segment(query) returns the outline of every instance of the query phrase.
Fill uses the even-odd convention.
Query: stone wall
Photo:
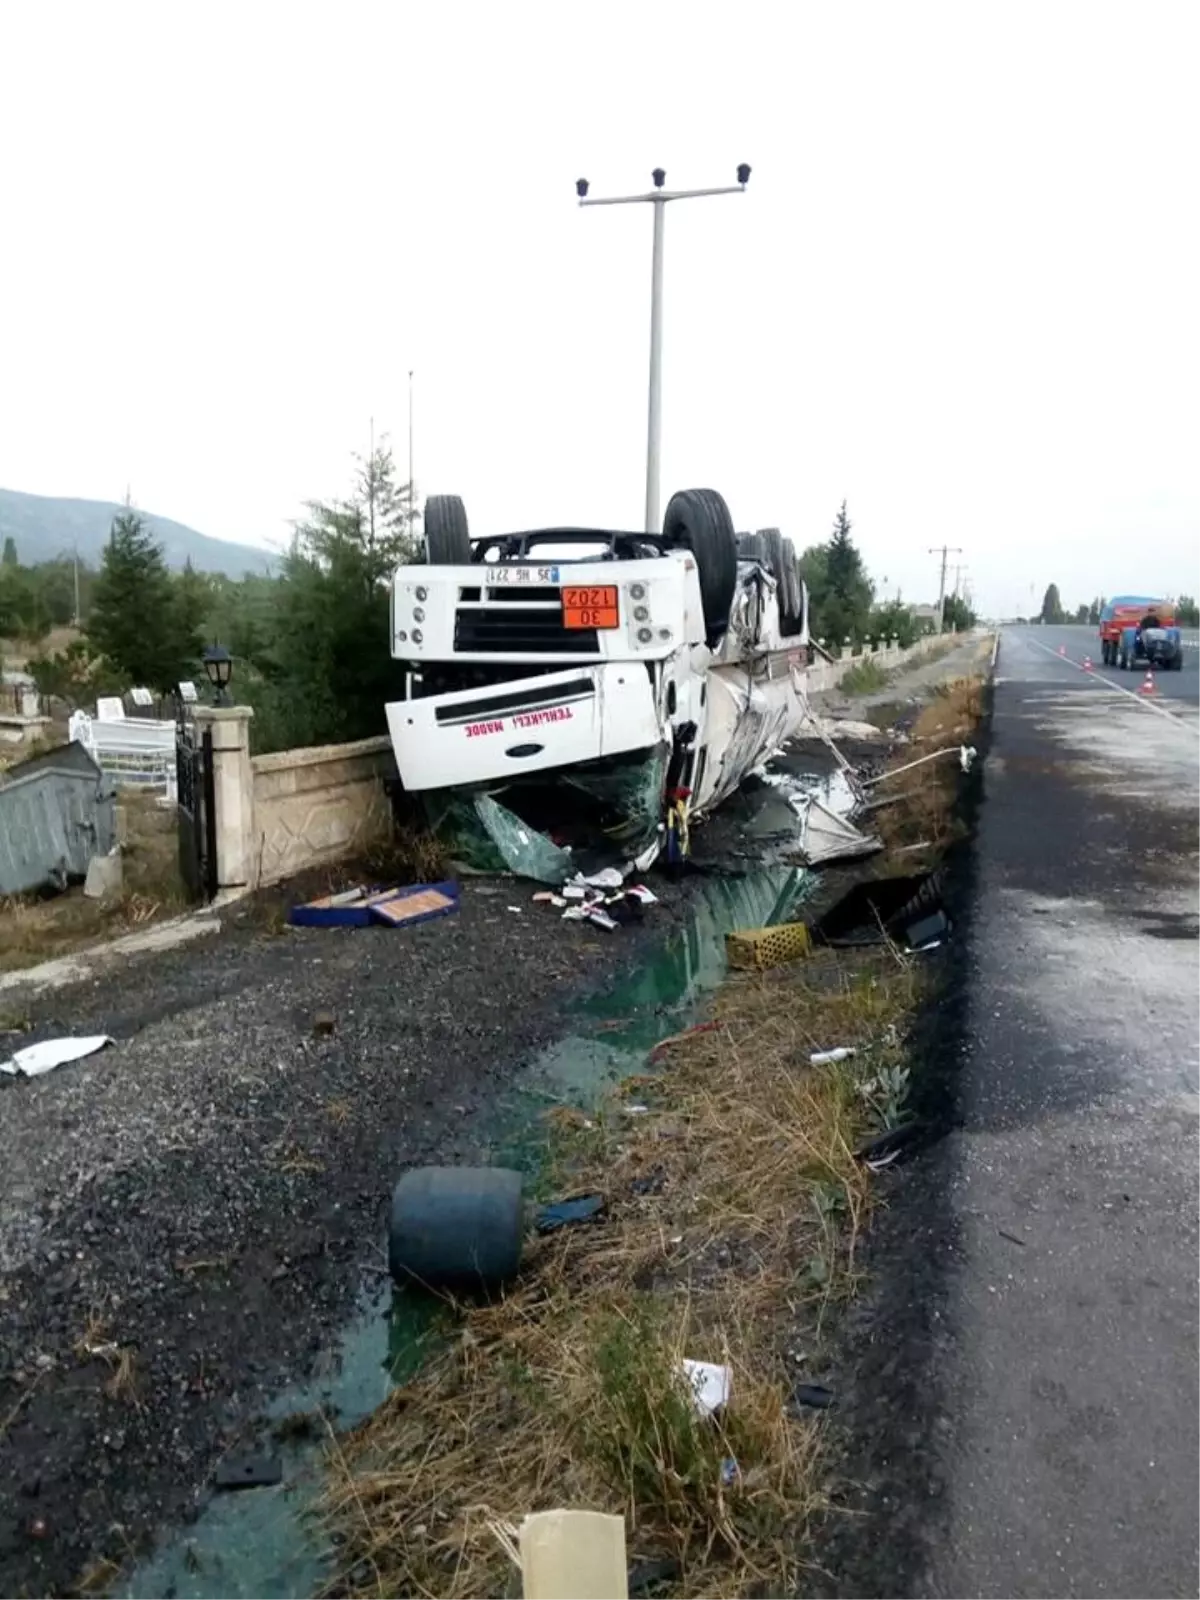
[[[391,807],[384,788],[384,779],[396,773],[389,739],[385,736],[345,744],[297,749],[250,758],[253,778],[253,829],[250,882],[255,886],[273,883],[312,866],[342,858],[387,836]]]

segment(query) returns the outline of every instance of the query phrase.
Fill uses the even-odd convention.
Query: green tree
[[[963,598],[957,594],[946,597],[943,609],[943,631],[960,632],[970,630],[975,624],[975,614]]]
[[[874,588],[867,576],[861,555],[852,539],[852,526],[844,500],[835,519],[831,536],[825,548],[825,583],[820,613],[823,633],[833,647],[840,647],[847,637],[859,645],[867,636]]]
[[[187,641],[179,638],[172,580],[159,545],[137,512],[129,508],[114,518],[100,569],[93,588],[91,611],[86,630],[90,645],[112,669],[133,685],[145,685],[163,692],[170,690],[187,667]]]
[[[1062,623],[1064,616],[1058,586],[1052,582],[1046,589],[1040,614],[1040,618],[1043,623],[1050,624]]]
[[[1177,619],[1179,626],[1193,628],[1200,627],[1200,609],[1195,598],[1181,594],[1177,602]]]
[[[259,749],[350,740],[386,731],[385,704],[403,694],[404,670],[391,658],[389,587],[395,569],[413,558],[417,546],[411,535],[407,486],[397,486],[390,452],[382,446],[360,460],[349,499],[308,502],[305,518],[296,524],[292,549],[284,559],[267,628],[267,641],[254,662],[256,703],[255,734]]]
[[[7,568],[16,568],[19,564],[17,551],[14,538],[10,535],[5,538],[2,557],[0,557],[0,564]]]
[[[1086,624],[1089,619],[1091,607],[1085,602],[1078,605],[1075,616],[1075,622],[1082,624]]]
[[[1088,610],[1088,622],[1094,625],[1099,623],[1102,610],[1106,602],[1105,597],[1100,597],[1094,598]]]
[[[872,610],[869,622],[869,635],[887,642],[895,638],[903,649],[911,646],[920,635],[920,629],[910,609],[898,599]]]
[[[196,674],[199,670],[204,644],[205,626],[212,608],[212,593],[210,583],[203,575],[196,573],[189,557],[182,571],[173,580],[173,601],[175,645],[179,660],[179,672],[175,681]]]

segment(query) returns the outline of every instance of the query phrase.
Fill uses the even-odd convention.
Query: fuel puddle
[[[283,1485],[213,1495],[195,1522],[166,1535],[155,1553],[136,1567],[122,1594],[135,1597],[283,1600],[314,1595],[328,1579],[331,1553],[308,1514],[322,1487],[321,1455],[329,1437],[324,1415],[340,1430],[353,1426],[381,1403],[392,1387],[407,1380],[443,1334],[446,1313],[436,1299],[388,1286],[364,1296],[358,1311],[311,1380],[283,1390],[266,1409],[261,1449],[283,1461]],[[733,928],[763,926],[789,919],[816,881],[800,868],[761,866],[740,876],[712,876],[699,881],[687,925],[670,933],[652,960],[605,992],[578,1001],[570,1033],[537,1054],[495,1110],[491,1163],[518,1166],[533,1184],[543,1162],[542,1114],[555,1102],[591,1109],[607,1086],[643,1069],[651,1046],[692,1021],[702,1000],[725,976],[724,935]],[[267,1438],[280,1425],[286,1437]]]

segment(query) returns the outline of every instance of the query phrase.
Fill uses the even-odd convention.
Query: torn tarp
[[[865,835],[860,830],[821,801],[813,797],[797,806],[801,821],[800,836],[797,853],[805,865],[814,866],[825,863],[862,857],[882,849],[882,842],[878,837]]]

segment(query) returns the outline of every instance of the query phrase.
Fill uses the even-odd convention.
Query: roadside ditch
[[[838,1329],[862,1279],[863,1237],[882,1182],[853,1153],[862,1140],[903,1122],[923,1093],[912,1044],[932,1014],[956,945],[912,957],[888,942],[852,953],[830,951],[760,976],[727,976],[723,938],[728,930],[815,915],[865,868],[798,873],[769,849],[757,851],[740,876],[702,875],[684,885],[657,938],[645,928],[636,969],[584,989],[572,984],[569,1013],[542,1017],[515,1073],[496,1075],[485,1102],[471,1091],[471,1110],[487,1120],[487,1158],[521,1166],[538,1197],[594,1190],[605,1200],[599,1221],[536,1241],[514,1292],[496,1306],[451,1305],[388,1289],[382,1270],[308,1380],[273,1395],[252,1442],[283,1466],[282,1485],[203,1500],[198,1515],[138,1560],[139,1530],[110,1529],[102,1556],[74,1575],[75,1590],[152,1595],[304,1595],[315,1591],[471,1594],[514,1592],[515,1575],[498,1534],[537,1506],[574,1501],[625,1510],[638,1589],[656,1593],[783,1591],[804,1579],[832,1487]],[[951,759],[893,781],[903,796],[873,814],[889,852],[864,871],[915,874],[945,863],[952,900],[973,779]],[[364,1091],[360,1047],[378,1053],[377,985],[400,977],[385,957],[346,994],[349,955],[317,970],[304,1010],[338,993],[338,1035],[317,1048],[324,1079],[314,1117]],[[917,715],[893,765],[941,742],[952,749],[984,708],[975,690],[960,703],[945,694]],[[674,1372],[682,1355],[729,1365],[734,1389],[723,1420],[701,1424],[681,1401]],[[192,958],[179,957],[178,994],[93,996],[87,1005],[107,1027],[114,1002],[138,1029],[188,1003],[198,984]],[[279,1009],[259,964],[223,1027],[231,1042],[250,1014]],[[367,1190],[378,1158],[355,1162],[356,1218],[379,1211]],[[288,1206],[322,1181],[297,1168],[276,1204]],[[307,1106],[290,1105],[286,1132],[307,1150]],[[807,1057],[837,1044],[857,1055],[816,1069]],[[210,978],[214,999],[235,972],[228,951]],[[38,1518],[38,1499],[21,1508],[23,1549]],[[427,1127],[409,1159],[442,1153]],[[647,1071],[647,1056],[666,1034],[682,1034]],[[432,923],[430,962],[454,930]],[[265,1035],[245,1045],[248,1056],[283,1047]],[[505,926],[504,891],[493,906],[497,940]],[[279,938],[279,974],[297,969]],[[538,983],[538,1016],[555,986]],[[394,1067],[380,1058],[379,1092]],[[48,1438],[51,1417],[30,1409]],[[533,906],[507,926],[532,924]],[[137,1429],[153,1423],[139,1404]]]

